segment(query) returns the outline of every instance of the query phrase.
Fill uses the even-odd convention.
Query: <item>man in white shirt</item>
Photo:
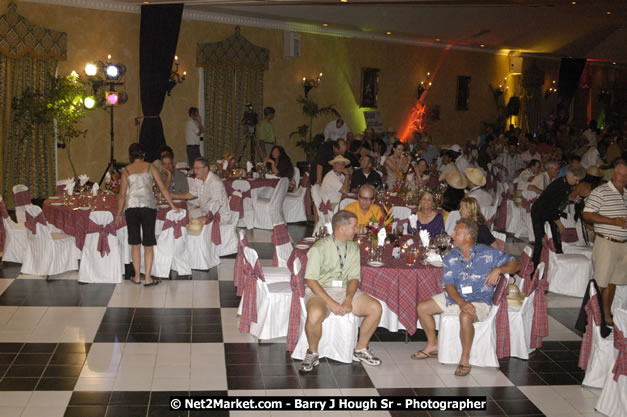
[[[517,150],[517,144],[515,140],[510,140],[507,151],[498,156],[493,165],[493,166],[502,170],[502,180],[512,182],[520,173],[524,168],[524,164]]]
[[[320,193],[323,202],[330,201],[333,206],[334,206],[340,202],[342,193],[348,193],[351,180],[352,169],[350,166],[350,161],[346,158],[342,156],[337,156],[332,160],[328,162],[333,166],[333,170],[329,171],[324,177],[321,186]]]
[[[534,159],[540,161],[541,161],[541,157],[539,153],[537,151],[537,142],[534,140],[529,142],[529,148],[525,151],[521,153],[521,158],[523,162],[528,163],[532,160]]]
[[[450,149],[450,150],[459,154],[455,160],[455,164],[457,168],[460,173],[464,173],[467,168],[475,168],[475,165],[469,161],[468,157],[465,155],[463,153],[461,146],[455,143]]]
[[[560,167],[556,161],[548,161],[545,165],[545,171],[535,176],[532,181],[528,183],[527,190],[529,191],[533,191],[540,195],[545,188],[554,180],[558,177]]]
[[[597,166],[603,164],[599,164],[600,154],[596,146],[590,146],[588,150],[582,155],[581,160],[581,164],[586,170],[592,166]]]
[[[325,141],[336,141],[339,139],[346,139],[347,135],[350,130],[342,118],[336,119],[338,120],[333,120],[327,124],[324,130]]]
[[[188,202],[189,217],[194,218],[206,217],[209,212],[220,214],[220,224],[225,224],[231,222],[231,214],[228,197],[223,182],[217,175],[210,171],[208,161],[202,157],[197,157],[193,164],[193,169],[195,176],[194,180],[191,182],[189,192],[178,194],[172,194],[173,198],[189,200],[196,200],[192,202]]]
[[[582,135],[586,140],[588,145],[591,146],[596,146],[598,141],[597,135],[596,130],[597,132],[597,124],[596,120],[591,120],[589,124],[589,128],[582,133]]]
[[[536,159],[532,159],[532,160],[528,162],[528,168],[522,171],[518,177],[518,189],[523,191],[527,190],[528,184],[540,173],[541,169],[541,165],[540,161]]]
[[[184,128],[185,132],[186,147],[189,165],[192,166],[195,159],[201,156],[200,145],[203,140],[202,136],[204,130],[198,108],[194,107],[190,107],[188,110],[188,118],[185,122]]]
[[[490,207],[493,203],[493,199],[490,193],[481,188],[486,185],[486,179],[483,173],[480,169],[476,168],[467,168],[464,172],[468,180],[468,196],[476,199],[479,204],[481,208]]]
[[[447,149],[442,151],[441,156],[441,167],[439,168],[440,172],[439,180],[440,182],[445,181],[445,179],[450,173],[455,172],[460,172],[455,163],[454,158],[456,158],[458,154],[453,151]]]

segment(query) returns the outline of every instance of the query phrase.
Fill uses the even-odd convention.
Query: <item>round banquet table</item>
[[[75,238],[77,248],[82,251],[89,222],[89,216],[92,210],[84,208],[93,207],[95,211],[110,211],[115,217],[118,207],[118,194],[101,193],[91,201],[87,195],[83,195],[73,196],[68,204],[65,203],[63,198],[55,199],[45,199],[43,206],[44,216],[48,222],[65,233]],[[158,208],[157,219],[163,221],[167,213],[170,209],[169,205],[160,204]],[[180,208],[185,208],[185,201],[181,200],[175,200],[175,205]],[[122,222],[116,229],[126,227],[126,222],[124,217],[122,217]]]

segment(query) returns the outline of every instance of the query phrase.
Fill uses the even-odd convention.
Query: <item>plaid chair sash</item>
[[[0,216],[5,219],[9,217],[7,208],[5,203],[3,199],[0,199]]]
[[[525,280],[525,290],[526,296],[530,295],[532,290],[532,286],[530,285],[531,281],[531,276],[533,269],[533,264],[532,259],[527,253],[523,251],[522,255],[521,255],[519,260],[520,266],[519,276]]]
[[[291,272],[290,284],[292,292],[289,321],[287,342],[287,350],[293,352],[300,335],[300,322],[302,313],[300,299],[305,296],[305,290],[304,277],[307,261],[307,257],[305,252],[299,249],[294,249],[287,262],[287,265]],[[294,261],[298,258],[301,264],[298,274],[294,274]]]
[[[219,212],[213,214],[210,210],[206,217],[204,225],[207,225],[213,223],[211,234],[211,238],[212,242],[216,245],[221,245],[220,220],[220,216]]]
[[[509,322],[507,298],[509,291],[508,282],[509,280],[502,275],[497,285],[493,297],[493,304],[500,306],[496,316],[496,352],[499,359],[510,356],[510,347],[511,349],[509,330]]]
[[[569,243],[577,242],[579,239],[576,227],[568,227],[570,228],[565,228],[564,232],[561,235],[562,242]]]
[[[237,289],[237,296],[242,296],[243,291],[243,287],[242,283],[243,279],[243,266],[247,263],[245,257],[244,252],[244,248],[248,246],[248,242],[247,237],[245,237],[238,242],[238,249],[235,261],[234,274],[234,284]]]
[[[8,214],[6,206],[4,200],[0,200],[0,214],[2,217],[2,219],[0,219],[0,252],[4,252],[5,248],[6,236],[6,232],[3,219],[8,218]]]
[[[47,223],[47,222],[43,214],[43,212],[41,212],[35,217],[31,216],[30,213],[26,212],[25,214],[26,216],[25,223],[25,227],[33,233],[31,234],[36,234],[37,230],[36,226],[38,222],[39,223],[46,227]]]
[[[531,208],[533,204],[537,199],[538,198],[534,198],[530,200],[524,199],[522,200],[521,205],[525,210],[527,213],[531,213]]]
[[[31,203],[31,201],[30,194],[28,190],[24,190],[26,191],[21,191],[14,194],[15,206],[18,207],[24,206]]]
[[[108,241],[108,236],[112,235],[116,236],[116,230],[113,222],[106,225],[101,225],[94,222],[88,219],[87,234],[95,233],[99,234],[97,246],[97,249],[102,258],[110,253],[110,247]]]
[[[587,315],[587,323],[586,330],[583,336],[581,345],[578,365],[580,369],[586,370],[591,351],[594,326],[600,326],[601,322],[601,313],[598,298],[598,294],[590,297],[585,307],[585,311]]]
[[[321,213],[325,214],[325,215],[332,211],[332,206],[330,200],[327,200],[326,203],[323,201],[321,203],[319,207]]]
[[[256,283],[257,279],[265,281],[263,273],[258,258],[254,267],[251,267],[247,259],[245,259],[245,262],[242,268],[244,283],[243,299],[242,310],[239,329],[241,333],[249,333],[250,331],[251,322],[257,322],[257,309],[256,302],[257,290]]]
[[[505,230],[506,226],[507,214],[507,202],[513,195],[507,192],[503,192],[502,195],[501,203],[497,210],[495,226],[501,230]]]
[[[291,242],[286,223],[273,226],[272,243],[276,246],[284,245]],[[275,248],[273,258],[273,266],[278,266],[278,259],[276,247]]]
[[[241,218],[244,216],[243,197],[235,193],[231,195],[230,199],[229,206],[232,211],[236,211],[239,212]]]
[[[539,270],[536,270],[532,281],[526,281],[529,283],[526,296],[528,296],[535,290],[534,305],[534,313],[532,321],[530,347],[533,348],[540,348],[543,342],[542,339],[549,335],[548,314],[548,307],[545,293],[548,289],[548,280],[539,278]]]
[[[614,366],[612,370],[614,377],[613,376],[614,381],[618,381],[621,374],[627,376],[627,340],[622,332],[615,324],[613,330],[614,332],[614,347],[618,352]]]
[[[549,239],[546,234],[543,238],[543,245],[540,258],[540,261],[545,263],[545,268],[543,276],[543,279],[547,280],[547,275],[549,267],[549,251],[554,252],[556,251],[555,245],[553,239]]]
[[[491,170],[488,170],[487,176],[486,179],[486,183],[485,188],[488,190],[496,190],[497,186],[497,179],[495,175],[493,174]]]
[[[162,229],[164,231],[172,227],[174,230],[173,234],[176,240],[182,237],[182,228],[187,226],[189,221],[187,216],[179,220],[165,219]]]

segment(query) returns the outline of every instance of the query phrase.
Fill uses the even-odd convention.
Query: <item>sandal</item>
[[[470,372],[472,367],[470,365],[458,364],[455,374],[457,376],[467,376]]]
[[[153,280],[153,281],[149,283],[145,283],[144,286],[144,287],[148,287],[157,285],[162,281],[158,280]]]
[[[132,278],[129,280],[133,283],[137,285],[141,285],[141,278],[137,281],[136,281]]]
[[[416,360],[421,360],[426,359],[433,358],[437,356],[437,351],[428,353],[423,350],[420,350],[411,355],[411,359]]]

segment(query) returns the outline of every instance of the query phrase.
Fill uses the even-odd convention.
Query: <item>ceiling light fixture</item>
[[[486,46],[483,44],[481,44],[480,47],[483,48]]]
[[[607,15],[611,15],[612,13],[612,11],[607,11],[606,13]]]
[[[435,38],[436,43],[437,42],[440,42],[441,39],[439,38]]]
[[[326,23],[325,23],[321,26],[326,27],[330,26]]]
[[[393,33],[389,31],[388,32],[387,30],[386,35],[390,35]]]
[[[617,65],[616,64],[615,60],[614,62],[612,62],[613,65]]]
[[[571,3],[572,5],[576,5],[578,3],[576,1],[572,1]]]
[[[344,3],[348,2],[348,0],[340,0],[340,2]]]

